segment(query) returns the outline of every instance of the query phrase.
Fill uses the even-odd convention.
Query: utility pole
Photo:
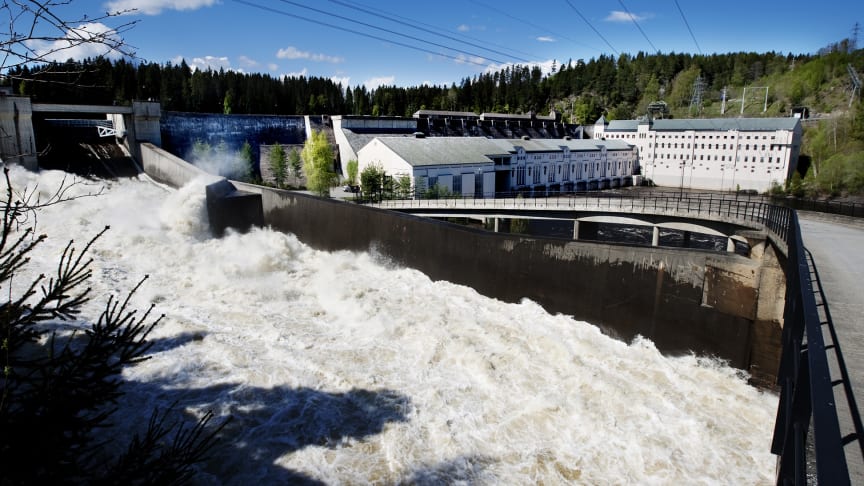
[[[722,93],[721,98],[721,115],[725,114],[726,107],[726,103],[727,87],[724,86],[721,93]]]
[[[767,106],[769,86],[765,86],[763,87],[750,87],[750,89],[765,89],[765,95],[764,100],[763,113],[767,111]],[[744,110],[746,103],[746,93],[747,87],[745,87],[742,95],[741,114],[742,115],[744,114]]]

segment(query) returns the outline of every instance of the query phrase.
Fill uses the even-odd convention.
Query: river
[[[332,484],[764,484],[774,481],[775,458],[769,451],[778,397],[749,386],[743,373],[711,359],[692,356],[663,357],[648,339],[625,343],[610,338],[588,323],[549,313],[533,302],[507,303],[482,296],[470,288],[442,281],[434,282],[418,271],[393,265],[379,254],[315,251],[290,235],[265,229],[213,239],[207,231],[203,186],[195,183],[175,191],[143,178],[72,185],[69,194],[83,194],[104,186],[104,193],[46,208],[38,214],[38,230],[50,236],[34,255],[30,271],[51,273],[66,242],[73,237],[81,245],[107,224],[112,229],[92,248],[94,301],[86,313],[96,319],[108,293],[126,293],[145,275],[151,276],[133,298],[134,306],[145,310],[152,302],[166,317],[154,332],[152,358],[123,372],[127,383],[113,434],[121,438],[145,426],[153,407],[175,406],[191,418],[213,409],[218,420],[233,416],[210,460],[202,464],[194,481],[199,484],[271,484],[295,480]],[[64,174],[47,170],[38,175],[12,168],[14,187],[35,186],[46,196],[58,186]]]

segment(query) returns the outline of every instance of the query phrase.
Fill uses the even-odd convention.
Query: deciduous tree
[[[335,184],[337,176],[333,167],[333,150],[323,131],[313,131],[312,134],[305,142],[301,155],[303,162],[303,170],[306,176],[307,188],[316,194],[322,197],[329,197],[330,188]]]

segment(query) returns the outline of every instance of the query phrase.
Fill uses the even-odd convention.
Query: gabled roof
[[[745,131],[761,131],[794,130],[800,122],[799,118],[786,117],[782,118],[718,118],[696,119],[653,119],[653,131],[728,131],[732,130]],[[639,124],[639,120],[614,120],[608,123],[607,132],[621,131],[622,132],[637,131]]]
[[[383,144],[411,165],[416,167],[424,166],[464,164],[475,164],[480,165],[492,163],[492,157],[508,157],[517,152],[517,147],[521,147],[527,152],[547,152],[562,151],[565,146],[571,151],[597,151],[605,146],[609,150],[632,150],[633,146],[621,140],[609,140],[605,141],[593,140],[537,139],[489,139],[478,137],[436,137],[424,138],[402,137],[378,137],[373,141]]]

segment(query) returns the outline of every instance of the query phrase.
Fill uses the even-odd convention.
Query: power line
[[[602,50],[582,43],[565,35],[550,31],[546,28],[532,23],[526,20],[514,16],[505,11],[476,0],[470,0],[475,4],[524,24],[535,28],[542,32],[545,32],[554,35],[559,38],[567,40],[579,46],[602,52]]]
[[[378,11],[377,12],[370,10],[338,0],[328,0],[333,3],[372,15],[425,32],[451,40],[469,45],[481,49],[508,57],[523,62],[529,63],[532,61],[520,57],[493,49],[480,45],[465,41],[440,32],[440,30],[427,29],[416,25],[407,24],[403,21],[396,19]]]
[[[469,56],[473,56],[480,57],[499,64],[505,64],[505,62],[470,52],[440,44],[413,36],[360,21],[312,7],[306,6],[290,0],[280,0],[281,2],[318,13],[361,25],[370,28],[413,40],[445,49],[451,50]]]
[[[605,42],[616,55],[620,54],[603,35],[587,20],[570,0],[566,0],[567,3],[579,16],[601,39]]]
[[[533,56],[537,57],[536,54],[531,53],[519,50],[512,47],[506,46],[475,37],[451,30],[448,30],[448,32],[463,38],[479,42],[483,42],[487,44],[498,48],[507,49],[513,52],[528,56]],[[422,22],[418,20],[403,16],[390,12],[391,16],[404,21],[407,21],[433,29],[438,30],[443,30],[441,27]],[[375,9],[367,5],[362,5],[374,11]]]
[[[487,63],[475,61],[469,58],[465,59],[458,57],[396,41],[371,34],[313,19],[270,7],[257,4],[244,0],[233,0],[234,2],[262,10],[312,23],[334,29],[377,40],[426,53],[444,57],[461,62],[465,62],[486,67]]]
[[[655,52],[659,52],[659,51],[650,40],[646,34],[636,20],[635,15],[631,14],[625,5],[624,6],[623,0],[619,0],[619,3],[632,22],[640,32]]]
[[[674,0],[675,5],[680,13],[685,24],[695,44],[700,55],[703,54],[700,47],[690,26],[683,11],[679,5],[678,0]]]

